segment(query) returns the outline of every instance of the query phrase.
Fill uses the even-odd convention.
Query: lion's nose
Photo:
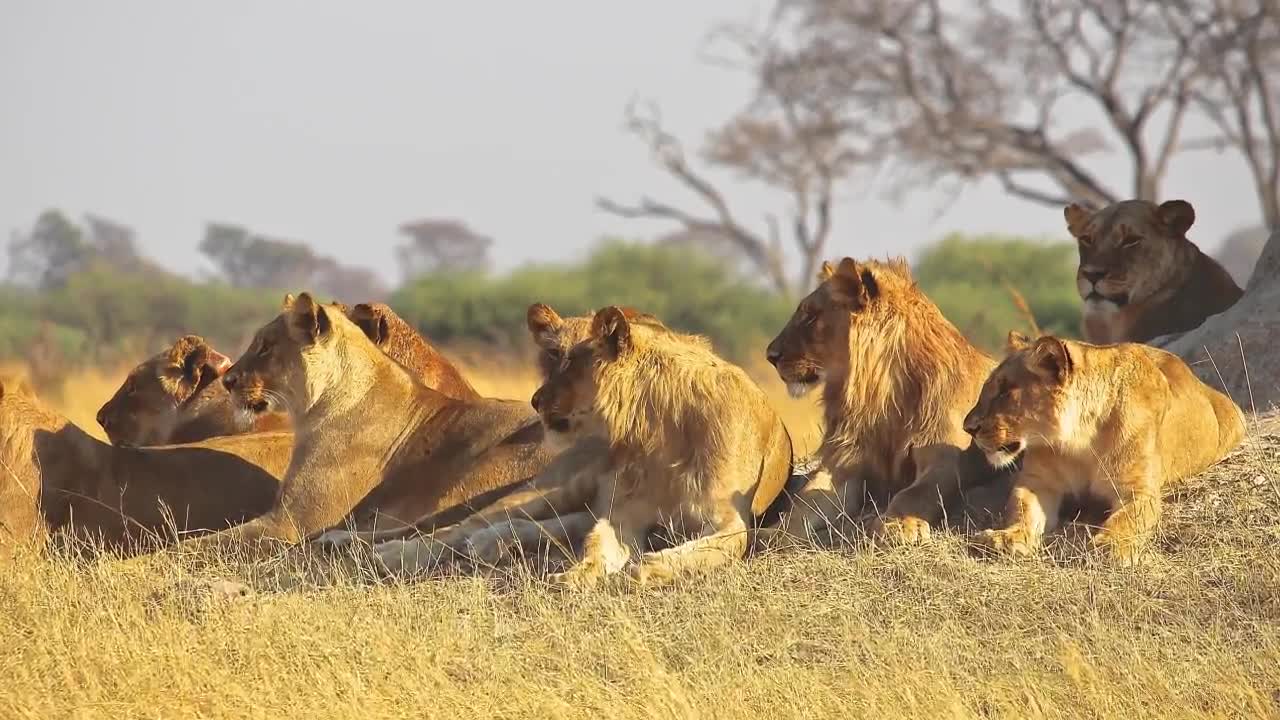
[[[227,371],[222,378],[223,385],[229,390],[234,390],[238,382],[239,373],[233,369]]]
[[[963,424],[963,428],[966,433],[972,436],[977,434],[981,429],[981,424],[978,418],[971,412],[965,419]]]
[[[533,395],[531,399],[531,404],[534,410],[540,412],[540,408],[543,398],[543,388],[540,387]]]
[[[105,430],[109,430],[110,423],[109,418],[106,414],[104,409],[98,411],[96,418],[97,423]]]
[[[766,351],[766,360],[772,365],[776,367],[781,358],[781,352],[771,344]]]
[[[1091,283],[1096,283],[1106,277],[1106,270],[1087,269],[1081,268],[1081,274],[1085,279]]]

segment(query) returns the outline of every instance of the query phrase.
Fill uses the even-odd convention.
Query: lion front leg
[[[693,539],[674,547],[642,555],[633,572],[633,577],[643,585],[657,585],[671,582],[679,578],[704,573],[740,559],[746,554],[749,543],[747,523],[739,513],[731,511],[725,513],[712,528],[712,532]]]
[[[475,533],[467,539],[466,555],[473,564],[486,567],[497,567],[510,557],[527,558],[550,554],[560,557],[574,557],[574,549],[582,545],[587,534],[595,526],[596,519],[588,510],[545,520],[537,520],[514,518],[508,522],[496,524]]]
[[[1054,478],[1039,476],[1024,470],[1016,482],[1009,499],[1005,514],[1009,525],[1003,529],[983,531],[976,539],[979,545],[1000,553],[1017,556],[1031,555],[1038,549],[1045,533],[1053,529],[1056,524],[1063,496],[1061,484]]]
[[[608,576],[620,572],[642,542],[651,522],[643,520],[633,514],[611,514],[596,521],[584,540],[582,558],[566,571],[549,575],[548,580],[552,585],[577,590],[593,589]]]
[[[1146,482],[1141,487],[1123,494],[1116,507],[1103,524],[1102,528],[1092,536],[1091,543],[1093,547],[1105,552],[1113,562],[1122,565],[1131,565],[1137,563],[1152,537],[1161,512],[1162,501],[1155,483]]]

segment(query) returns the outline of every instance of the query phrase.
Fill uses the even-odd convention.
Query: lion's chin
[[[820,379],[816,379],[805,381],[793,381],[785,383],[789,395],[793,398],[799,399],[813,391],[820,383]]]
[[[561,453],[570,447],[573,443],[573,438],[571,434],[561,432],[548,428],[544,426],[544,432],[542,444],[547,451],[553,455]]]
[[[1007,443],[997,448],[988,450],[984,448],[984,453],[992,467],[1002,469],[1012,466],[1018,459],[1026,447],[1026,442],[1023,438],[1013,442]]]

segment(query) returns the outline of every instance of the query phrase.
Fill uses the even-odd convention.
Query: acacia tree
[[[896,191],[947,181],[954,186],[990,177],[1020,199],[1057,207],[1076,201],[1100,206],[1125,198],[1157,200],[1173,156],[1197,143],[1183,138],[1188,117],[1203,112],[1221,132],[1207,143],[1237,149],[1248,161],[1268,224],[1277,225],[1280,177],[1280,37],[1278,0],[986,0],[945,4],[939,0],[780,0],[766,28],[733,27],[716,35],[736,47],[757,80],[756,97],[746,109],[710,136],[703,159],[784,190],[795,201],[796,244],[810,274],[830,230],[830,188],[860,166],[891,166]],[[716,230],[732,240],[783,290],[789,287],[776,232],[766,237],[743,228],[722,193],[691,167],[677,141],[655,122],[631,120],[630,127],[650,145],[660,166],[700,197],[713,212],[704,217],[649,198],[629,206],[603,200],[603,208],[624,216],[672,219],[689,229]],[[1095,160],[1117,152],[1127,160],[1127,171],[1117,178],[1102,175]],[[1061,121],[1062,109],[1071,105],[1091,108],[1093,121],[1069,127]]]

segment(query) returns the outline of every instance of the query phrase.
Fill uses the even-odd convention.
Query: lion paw
[[[433,551],[431,545],[418,539],[409,540],[393,540],[381,543],[374,547],[373,558],[374,567],[384,577],[410,576],[426,572],[438,566],[442,560],[442,554]]]
[[[642,556],[641,560],[632,567],[629,574],[631,579],[641,586],[658,586],[668,584],[674,581],[676,576],[671,563],[656,553],[649,553]]]
[[[356,534],[350,531],[341,529],[334,529],[325,532],[313,540],[311,544],[321,551],[331,552],[343,549],[354,542],[356,538]]]
[[[1096,550],[1105,554],[1109,562],[1116,565],[1125,567],[1137,565],[1141,562],[1143,554],[1142,544],[1130,538],[1122,537],[1103,528],[1095,533],[1091,539],[1091,546]]]
[[[585,591],[593,589],[600,585],[605,576],[601,569],[597,564],[580,563],[563,572],[548,574],[547,579],[548,583],[555,588],[572,591]]]
[[[1035,541],[1025,529],[1018,527],[999,530],[986,530],[976,537],[978,545],[998,553],[1013,556],[1029,556],[1034,554],[1036,546]]]
[[[920,518],[909,516],[904,517],[878,518],[871,525],[870,534],[877,543],[887,545],[920,545],[928,542],[931,537],[931,529],[929,523]]]

